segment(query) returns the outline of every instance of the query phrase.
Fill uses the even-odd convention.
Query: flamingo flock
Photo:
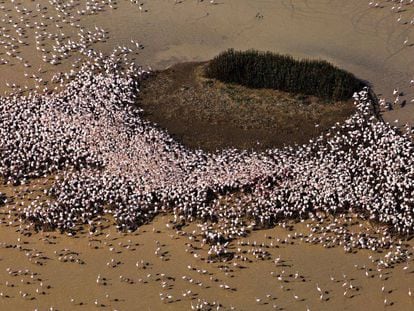
[[[148,72],[133,65],[121,66],[115,58],[101,57],[99,70],[87,64],[61,92],[49,94],[14,95],[0,99],[0,116],[2,123],[0,130],[0,173],[6,183],[21,184],[32,178],[56,173],[56,181],[49,193],[51,199],[46,201],[33,201],[21,210],[22,218],[37,228],[50,228],[73,232],[79,224],[92,223],[99,214],[112,214],[120,231],[134,230],[161,212],[173,212],[177,223],[200,219],[206,241],[212,244],[223,243],[238,236],[244,236],[250,227],[270,227],[284,219],[308,219],[320,212],[332,215],[350,212],[370,221],[386,224],[390,232],[402,235],[412,235],[414,226],[414,203],[413,146],[409,133],[401,134],[398,129],[375,118],[367,88],[355,95],[356,113],[343,124],[337,124],[328,132],[305,145],[257,152],[238,151],[232,149],[213,154],[200,150],[192,151],[172,139],[168,134],[142,119],[140,110],[133,105],[139,93],[139,84]],[[383,246],[380,241],[368,241],[363,238],[353,243],[360,247],[375,248]],[[225,247],[215,247],[215,253],[225,252]]]

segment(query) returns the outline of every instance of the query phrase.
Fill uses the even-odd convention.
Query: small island
[[[325,61],[296,60],[291,57],[267,52],[260,52],[251,50],[243,52],[228,50],[207,62],[182,63],[165,70],[152,73],[143,83],[138,105],[144,110],[145,118],[168,130],[169,133],[189,147],[200,148],[211,152],[228,148],[263,150],[269,148],[287,146],[306,143],[314,137],[327,130],[337,122],[343,122],[355,111],[352,98],[353,93],[362,89],[366,85],[352,74],[337,68]]]

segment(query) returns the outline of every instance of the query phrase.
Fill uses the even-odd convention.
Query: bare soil
[[[314,137],[327,130],[337,122],[342,122],[354,112],[353,101],[330,103],[311,96],[291,94],[269,89],[251,89],[238,85],[224,84],[216,80],[203,78],[203,69],[206,63],[190,62],[176,65],[163,71],[154,72],[143,84],[141,90],[141,96],[138,104],[144,111],[144,117],[164,128],[174,137],[191,148],[200,148],[212,152],[229,147],[260,150],[297,144],[304,144]]]

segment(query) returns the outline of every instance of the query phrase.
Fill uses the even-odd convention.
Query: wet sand
[[[169,215],[161,216],[135,233],[125,234],[116,232],[110,221],[101,220],[106,228],[90,235],[87,227],[75,237],[54,233],[38,233],[28,230],[30,237],[16,231],[20,225],[8,211],[15,203],[1,208],[0,242],[1,310],[45,310],[53,307],[59,310],[83,309],[130,310],[184,310],[196,305],[199,299],[208,301],[214,310],[219,302],[227,310],[233,306],[238,310],[276,309],[295,310],[357,310],[363,306],[365,310],[413,310],[414,298],[408,295],[409,288],[414,291],[414,264],[412,259],[379,272],[372,259],[382,255],[368,250],[346,255],[341,247],[327,249],[321,246],[290,238],[291,246],[281,242],[290,234],[302,232],[309,236],[310,230],[303,224],[296,224],[293,232],[278,228],[253,232],[250,236],[233,242],[236,253],[249,258],[252,262],[235,259],[228,263],[206,264],[206,248],[190,233],[197,228],[195,224],[185,227],[181,235],[168,226]],[[414,93],[408,84],[414,73],[413,47],[409,46],[414,39],[410,22],[413,6],[405,6],[406,11],[399,13],[390,12],[391,3],[384,3],[385,8],[368,8],[368,1],[353,0],[277,1],[220,0],[214,6],[207,1],[172,1],[153,0],[144,2],[142,9],[128,1],[120,1],[111,9],[108,0],[100,11],[81,13],[87,8],[83,2],[75,2],[67,18],[45,0],[39,13],[35,2],[1,3],[2,27],[0,57],[9,63],[0,66],[1,91],[12,91],[6,84],[41,90],[59,86],[49,81],[55,73],[77,70],[75,62],[85,58],[76,51],[63,52],[55,65],[42,61],[43,55],[50,61],[58,53],[51,48],[59,37],[62,42],[84,40],[90,48],[107,53],[120,45],[133,49],[127,57],[134,58],[138,64],[164,69],[178,62],[207,60],[226,48],[269,50],[296,56],[326,59],[370,82],[377,93],[392,101],[394,87],[405,93],[406,107],[385,113],[386,120],[399,119],[401,124],[414,121]],[[265,260],[257,259],[252,253],[260,254],[259,248],[267,252]],[[91,31],[89,39],[82,39],[78,33],[81,28],[84,33]],[[0,186],[1,191],[12,197],[12,188]],[[21,36],[16,33],[18,27],[26,28],[30,26]],[[41,34],[44,38],[40,38],[37,51],[35,36]],[[23,6],[32,12],[26,15],[22,14]],[[407,247],[412,252],[414,244],[411,239]],[[321,300],[317,285],[325,292]],[[143,45],[138,47],[131,39]],[[188,242],[198,249],[189,248]],[[408,38],[409,44],[402,44]],[[251,245],[237,245],[244,242]]]
[[[347,253],[340,247],[327,248],[310,240],[320,237],[312,223],[285,223],[273,229],[254,231],[248,237],[233,241],[230,248],[237,257],[227,262],[206,263],[208,246],[203,246],[195,222],[178,230],[173,228],[169,214],[160,215],[152,223],[142,226],[137,232],[124,234],[116,231],[110,219],[102,218],[100,227],[92,234],[87,225],[74,236],[51,232],[35,233],[16,222],[11,207],[21,201],[16,197],[15,202],[2,208],[0,232],[0,287],[2,310],[47,310],[52,307],[56,310],[187,310],[201,301],[207,301],[214,311],[219,303],[224,310],[307,310],[359,310],[363,305],[365,310],[413,310],[414,298],[408,295],[409,288],[414,289],[414,262],[412,258],[391,268],[379,268],[377,260],[385,255],[369,251],[358,251]],[[14,189],[18,195],[23,190],[36,190],[24,201],[29,205],[29,199],[44,199],[41,192],[51,181],[38,180]],[[364,232],[370,233],[370,225],[354,219],[348,225]],[[9,186],[1,186],[0,190],[11,198],[14,190]],[[412,240],[405,247],[412,253],[414,245]]]

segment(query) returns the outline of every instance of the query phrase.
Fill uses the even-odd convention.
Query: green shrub
[[[352,97],[353,93],[362,89],[366,85],[350,73],[336,67],[326,61],[316,60],[296,60],[292,57],[287,55],[282,55],[269,52],[261,52],[253,50],[243,51],[236,51],[231,49],[222,53],[209,62],[206,68],[206,77],[216,79],[226,83],[234,83],[253,88],[270,88],[293,93],[311,95],[317,96],[324,99],[335,100],[346,100]]]

